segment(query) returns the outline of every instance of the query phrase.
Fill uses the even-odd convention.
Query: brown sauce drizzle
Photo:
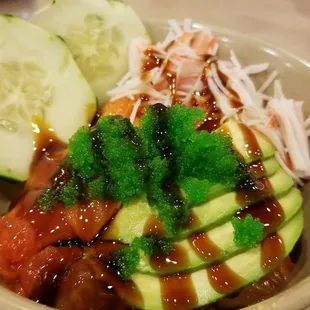
[[[163,226],[159,219],[154,215],[151,215],[147,220],[144,227],[144,231],[143,235],[146,236],[156,235],[157,236],[162,237],[165,235],[165,231]]]
[[[189,241],[190,245],[195,252],[204,260],[214,260],[220,257],[220,250],[208,237],[205,233],[196,233],[189,238]]]
[[[90,127],[92,127],[96,125],[101,116],[102,116],[100,112],[97,112],[94,116],[91,122]]]
[[[196,292],[190,274],[177,274],[177,275],[162,277],[160,279],[161,293],[163,302],[163,306],[165,310],[172,310],[170,309],[182,310],[191,309],[197,307],[198,300]]]
[[[185,228],[190,229],[192,230],[201,226],[201,222],[199,218],[193,211],[193,210],[190,209],[190,213],[189,217],[188,222],[185,227]]]
[[[164,62],[164,59],[160,53],[161,52],[154,50],[156,49],[149,48],[147,49],[146,49],[144,53],[145,57],[141,72],[141,79],[144,80],[146,79],[148,72],[155,68],[158,68],[164,66],[163,75],[167,84],[169,91],[171,99],[172,104],[182,103],[178,100],[176,92],[176,74],[172,72],[171,73],[168,69],[170,62]]]
[[[229,294],[233,292],[242,286],[243,282],[243,280],[235,273],[224,263],[220,263],[220,264],[215,265],[208,268],[207,271],[209,281],[214,290],[221,294]]]
[[[182,246],[178,245],[174,245],[172,250],[170,251],[168,255],[157,255],[151,256],[150,261],[151,266],[154,270],[163,271],[168,271],[174,267],[181,268],[185,267],[189,265],[188,253],[187,252]]]
[[[262,248],[261,263],[263,268],[266,269],[270,270],[276,268],[281,262],[284,259],[285,253],[284,245],[282,240],[280,236],[276,233],[271,235],[270,235],[263,240],[262,244]]]
[[[51,128],[45,123],[40,119],[36,117],[33,117],[32,124],[34,138],[34,142],[33,143],[34,147],[33,148],[35,152],[32,163],[31,168],[35,166],[39,159],[46,153],[52,150],[53,149],[59,149],[63,148],[67,145],[66,144],[60,141],[58,137],[56,135],[53,128]]]
[[[264,229],[265,235],[275,231],[283,221],[285,217],[284,212],[282,207],[276,198],[272,197],[273,198],[266,199],[265,201],[259,202],[253,205],[245,207],[245,208],[237,213],[237,217],[240,219],[244,218],[248,214],[252,215],[254,219],[259,219],[264,225]]]
[[[168,71],[166,72],[165,73],[166,79],[168,83],[169,87],[169,91],[172,104],[178,104],[182,103],[178,100],[176,92],[176,74]]]
[[[162,64],[164,59],[161,57],[159,52],[151,48],[149,48],[145,50],[144,55],[146,56],[144,61],[142,69],[142,73],[148,72],[157,67],[160,67]]]
[[[248,178],[238,186],[236,192],[237,190],[237,199],[238,203],[242,206],[246,206],[257,202],[263,199],[267,198],[271,196],[273,192],[272,186],[269,181],[268,178],[264,178],[258,179],[257,180],[250,178]]]
[[[205,113],[205,118],[203,122],[199,126],[196,130],[201,131],[207,130],[205,131],[211,132],[215,130],[219,127],[220,127],[221,117],[222,119],[222,113],[218,107],[216,101],[214,101],[211,103],[206,102],[204,107]]]
[[[205,117],[202,123],[198,124],[197,130],[206,130],[209,132],[216,130],[221,125],[220,123],[223,115],[220,109],[218,108],[216,100],[209,88],[207,78],[203,73],[201,80],[204,85],[204,89],[200,92],[196,91],[193,95],[191,102],[191,106],[195,107],[199,107],[205,111]]]
[[[261,160],[257,160],[259,161],[256,161],[247,165],[247,168],[249,172],[253,177],[257,178],[261,178],[266,176],[266,171],[264,166]]]
[[[240,130],[242,131],[243,139],[244,137],[245,151],[246,155],[251,161],[255,161],[261,159],[262,155],[262,152],[258,142],[253,132],[249,127],[242,123],[238,124]]]

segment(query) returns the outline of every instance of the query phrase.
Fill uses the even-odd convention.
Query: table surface
[[[201,0],[163,0],[129,0],[128,2],[133,4],[140,13],[145,12],[149,7],[148,14],[145,19],[152,18],[161,15],[168,18],[178,18],[191,17],[209,24],[227,28],[245,33],[270,42],[310,61],[310,0]]]
[[[125,0],[135,8],[142,18],[147,19],[157,18],[160,16],[165,19],[174,18],[180,19],[185,17],[189,17],[202,22],[239,31],[261,39],[266,40],[297,55],[310,61],[310,0],[167,0]],[[53,0],[0,0],[0,11],[14,11],[17,7],[26,18],[27,16],[29,7],[33,9],[40,7]]]

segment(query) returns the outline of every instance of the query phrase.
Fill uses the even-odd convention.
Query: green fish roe
[[[130,279],[131,275],[136,272],[140,261],[141,255],[145,255],[149,256],[156,255],[166,255],[172,250],[172,246],[171,242],[165,239],[159,239],[153,235],[149,237],[145,237],[135,238],[131,245],[127,247],[121,248],[114,252],[112,259],[113,264],[119,272],[122,278],[126,280]]]
[[[254,219],[251,215],[247,214],[245,218],[240,219],[233,217],[231,221],[234,228],[234,241],[237,246],[248,248],[252,248],[256,246],[256,245],[263,240],[264,234],[264,224],[258,219]]]
[[[81,128],[72,137],[69,144],[67,157],[62,163],[70,178],[53,188],[53,195],[48,192],[43,194],[37,202],[38,207],[47,210],[52,209],[52,200],[63,202],[67,208],[76,205],[79,200],[100,199],[111,199],[126,204],[133,200],[146,195],[150,204],[163,224],[168,236],[173,237],[189,220],[191,206],[203,203],[208,199],[213,187],[218,185],[233,189],[240,179],[240,166],[237,155],[232,149],[231,139],[214,132],[196,131],[196,123],[202,120],[204,114],[201,109],[178,105],[168,108],[161,104],[157,104],[147,108],[145,114],[141,119],[139,128],[134,127],[128,119],[118,116],[111,116],[101,117],[93,128]]]

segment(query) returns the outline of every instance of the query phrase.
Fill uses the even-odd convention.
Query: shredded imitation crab
[[[310,117],[305,122],[303,111],[303,102],[296,101],[285,97],[279,80],[277,80],[278,72],[273,70],[263,84],[257,89],[251,77],[269,70],[270,65],[266,63],[243,66],[233,51],[230,52],[229,60],[220,60],[217,55],[219,44],[212,34],[209,28],[196,27],[190,19],[185,19],[182,25],[173,20],[168,21],[169,30],[165,40],[154,45],[144,37],[133,40],[130,48],[129,71],[118,84],[116,88],[109,91],[108,94],[111,98],[109,105],[124,101],[132,105],[129,117],[134,124],[141,105],[146,103],[141,98],[141,94],[148,96],[146,104],[150,105],[160,102],[167,106],[172,106],[175,102],[189,106],[195,93],[204,90],[203,78],[207,82],[208,90],[215,100],[217,107],[222,113],[222,122],[232,117],[244,123],[248,126],[252,126],[267,136],[273,143],[276,148],[276,157],[285,171],[293,177],[296,183],[303,185],[302,179],[310,178],[310,158],[309,153]],[[266,95],[265,91],[272,87],[274,87],[273,96]],[[238,98],[240,105],[234,105],[232,99]],[[174,79],[173,88],[168,79]],[[222,76],[226,77],[224,82]]]

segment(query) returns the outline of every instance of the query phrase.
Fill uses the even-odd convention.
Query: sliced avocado
[[[235,256],[225,261],[225,265],[236,275],[238,275],[239,282],[235,285],[233,290],[237,290],[251,283],[257,281],[272,270],[263,267],[261,262],[262,258],[262,247],[260,243],[257,247]],[[151,310],[159,310],[164,309],[163,293],[161,285],[167,278],[138,273],[132,275],[132,279],[144,300],[144,308]],[[209,267],[192,273],[181,275],[182,277],[186,276],[190,279],[193,286],[193,290],[195,295],[195,305],[188,308],[194,308],[203,306],[212,303],[226,295],[220,293],[213,288],[207,273],[213,267]],[[282,259],[289,254],[300,237],[303,230],[304,223],[303,218],[303,212],[299,211],[294,218],[278,231],[278,235],[282,240],[284,247],[283,258],[279,259],[278,264],[282,263]],[[170,288],[169,297],[187,296],[189,287],[180,285],[176,285]],[[171,275],[175,278],[175,283],[179,282],[180,275]],[[127,299],[126,294],[122,295]],[[128,296],[129,301],[131,296]]]
[[[264,168],[265,172],[264,174],[264,170],[260,175],[260,177],[266,176],[269,177],[275,174],[280,166],[279,163],[275,157],[271,157],[271,158],[266,159],[262,162],[263,166],[263,170]],[[257,162],[256,164],[255,162],[248,165],[249,167],[250,172],[253,168],[253,166],[257,166]]]
[[[275,174],[277,171],[279,167],[279,163],[275,157],[272,157],[267,159],[262,162],[262,166],[256,161],[257,162],[250,163],[247,165],[248,169],[254,176],[258,174],[258,178],[266,176],[269,177]],[[221,184],[218,184],[214,186],[208,191],[208,197],[207,201],[214,199],[232,191],[232,189]],[[254,168],[256,167],[261,167],[259,168]]]
[[[1,48],[0,71],[0,100],[1,104],[0,115],[0,139],[1,143],[0,162],[0,176],[19,181],[25,181],[29,174],[29,170],[35,150],[37,137],[43,129],[42,125],[47,126],[46,130],[66,144],[72,135],[79,127],[88,125],[91,121],[97,108],[96,98],[91,88],[82,75],[65,43],[58,37],[32,24],[13,16],[0,15],[0,40]]]
[[[211,228],[225,222],[230,217],[242,207],[244,206],[238,199],[237,192],[231,192],[191,209],[192,216],[200,220],[194,222],[194,223],[181,231],[177,237],[179,239],[183,239],[192,234],[193,232]],[[144,202],[138,204],[134,203],[122,208],[118,213],[113,221],[100,237],[105,240],[118,240],[125,243],[131,243],[135,237],[143,236],[146,223],[153,214],[153,210],[144,199]],[[291,177],[280,167],[277,172],[268,179],[273,189],[273,194],[278,198],[284,196],[292,187],[294,183]]]
[[[143,256],[140,261],[139,268],[139,272],[153,274],[162,274],[175,273],[186,270],[196,270],[209,265],[214,262],[221,261],[247,249],[245,249],[237,246],[234,241],[234,229],[230,221],[229,221],[224,224],[209,231],[203,233],[207,240],[216,246],[218,254],[212,258],[205,253],[206,257],[204,257],[195,251],[191,245],[192,242],[190,238],[174,243],[172,248],[181,248],[181,252],[187,254],[187,266],[176,264],[170,264],[168,268],[161,269],[161,270],[153,268],[149,256]],[[279,204],[281,205],[284,217],[279,227],[283,226],[292,219],[295,214],[299,211],[302,205],[302,196],[300,191],[296,188],[292,188],[290,192],[285,196],[278,200]]]
[[[239,201],[238,200],[238,196],[236,192],[232,192],[212,200],[200,206],[192,208],[192,216],[200,220],[189,228],[183,230],[178,236],[180,238],[184,238],[191,234],[192,232],[211,227],[219,223],[224,221],[240,209],[240,208],[246,206]],[[294,182],[292,178],[281,168],[279,168],[276,174],[268,178],[270,184],[273,190],[273,196],[279,198],[283,196],[288,193],[293,186]]]
[[[240,155],[244,159],[245,163],[248,163],[254,160],[252,156],[255,156],[255,154],[249,155],[247,151],[249,148],[249,144],[250,144],[256,141],[260,149],[261,154],[257,154],[257,159],[266,159],[274,156],[275,152],[275,147],[267,137],[260,132],[252,128],[248,127],[241,123],[236,122],[234,119],[230,118],[226,123],[217,129],[217,132],[221,133],[221,134],[230,136],[232,139],[233,145],[235,149]],[[247,136],[250,136],[250,141],[247,141]]]

